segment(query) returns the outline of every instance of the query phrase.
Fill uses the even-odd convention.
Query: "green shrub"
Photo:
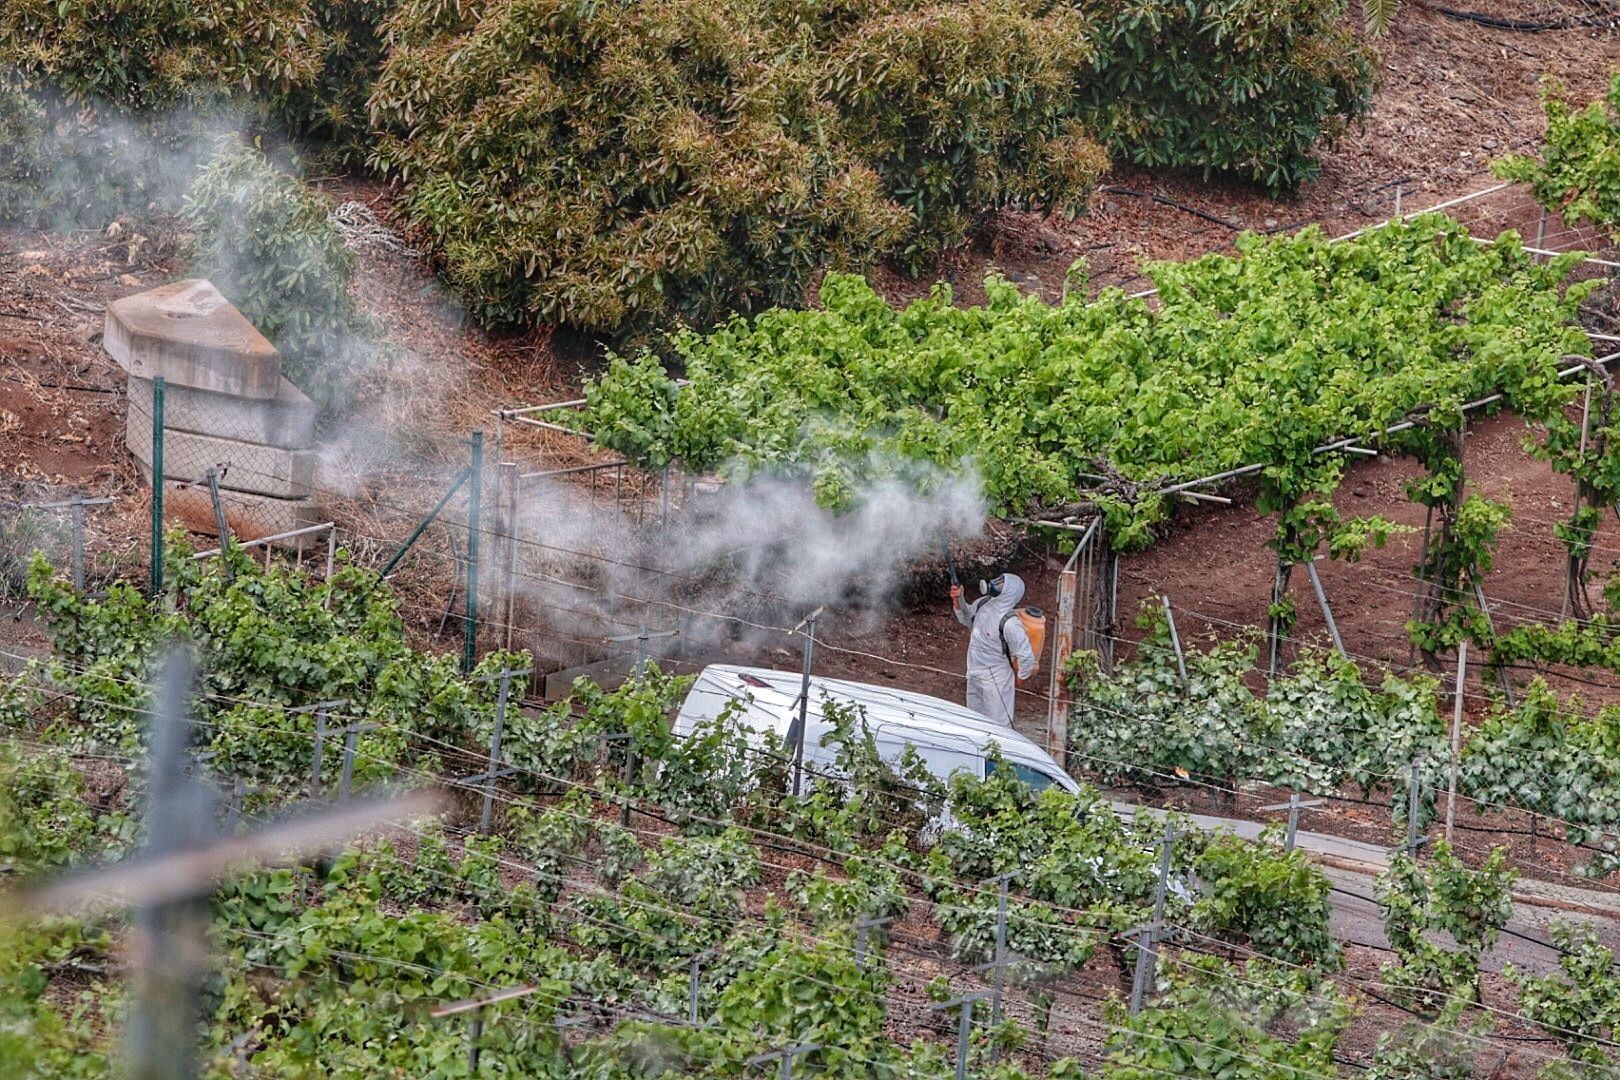
[[[211,104],[243,93],[271,93],[310,80],[319,71],[326,42],[318,27],[312,0],[124,0],[116,5],[90,0],[9,0],[0,7],[0,70],[12,67],[25,83],[55,88],[74,104],[103,103],[122,110],[139,111]]]
[[[206,277],[283,352],[285,373],[301,389],[319,400],[331,401],[340,390],[344,376],[366,352],[369,323],[356,309],[349,292],[355,260],[328,216],[330,201],[307,187],[298,178],[275,167],[258,148],[233,137],[221,142],[217,153],[200,172],[188,196],[184,214],[195,229],[193,265],[196,272]]]
[[[1318,175],[1317,146],[1369,112],[1375,72],[1375,55],[1354,36],[1343,0],[1091,0],[1081,5],[1091,19],[1095,74],[1080,84],[1086,122],[1116,157],[1140,166],[1196,169],[1204,175],[1227,173],[1265,185],[1274,193],[1292,189]]]
[[[43,225],[99,226],[120,214],[172,208],[196,167],[206,132],[245,125],[258,129],[274,121],[300,138],[335,144],[351,156],[367,130],[363,105],[381,58],[380,22],[393,0],[130,0],[113,5],[82,0],[11,0],[0,6],[0,178],[0,219]]]
[[[407,0],[389,23],[390,55],[371,101],[373,120],[385,131],[372,162],[405,181],[405,210],[436,242],[447,278],[481,319],[498,324],[537,320],[611,333],[686,322],[701,324],[762,304],[798,305],[814,275],[825,269],[853,269],[895,252],[914,264],[961,239],[979,212],[1001,204],[1079,209],[1104,165],[1103,153],[1073,122],[1073,87],[1090,58],[1076,13],[1027,0],[889,1],[860,6],[828,3],[791,8],[766,1],[668,0],[630,5],[582,5],[562,0],[501,0],[472,12],[432,0]]]

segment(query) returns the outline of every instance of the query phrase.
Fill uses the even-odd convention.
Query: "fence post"
[[[1077,586],[1077,576],[1072,558],[1069,566],[1059,574],[1057,589],[1057,621],[1049,677],[1047,738],[1049,752],[1055,761],[1066,768],[1067,727],[1066,706],[1062,670],[1073,650],[1074,632],[1074,616]]]
[[[472,432],[468,503],[468,534],[464,637],[462,668],[464,673],[470,673],[476,665],[478,617],[478,572],[481,519],[481,485],[483,458],[483,431]]]
[[[153,378],[152,399],[152,441],[151,568],[150,572],[151,596],[154,602],[161,597],[163,590],[163,568],[164,428],[165,379],[160,376]]]
[[[195,1075],[196,1025],[206,944],[204,937],[207,903],[198,896],[144,905],[134,914],[136,969],[129,1028],[130,1076],[139,1080],[186,1080]],[[200,844],[204,823],[212,820],[212,793],[188,773],[186,701],[191,688],[194,664],[188,653],[175,649],[165,660],[157,689],[158,703],[151,734],[147,858],[163,858]]]

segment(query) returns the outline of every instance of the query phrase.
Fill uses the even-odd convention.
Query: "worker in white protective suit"
[[[1017,613],[1025,592],[1023,580],[1012,574],[1004,574],[987,583],[980,582],[985,594],[979,600],[963,604],[961,586],[953,585],[951,591],[953,614],[970,632],[966,663],[966,703],[969,708],[999,723],[1011,726],[1015,708],[1016,681],[1028,678],[1034,671],[1036,660],[1028,634]]]

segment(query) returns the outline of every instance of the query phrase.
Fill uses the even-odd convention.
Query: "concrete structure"
[[[165,396],[165,428],[170,431],[178,430],[200,434],[223,433],[238,440],[287,449],[298,449],[313,446],[317,407],[284,376],[280,379],[277,397],[269,399],[252,399],[190,388],[182,384],[167,382]],[[152,380],[131,376],[128,381],[129,407],[151,417]]]
[[[216,468],[228,527],[239,539],[251,540],[324,521],[312,498],[318,454],[314,448],[315,405],[281,374],[281,358],[271,343],[207,281],[186,280],[120,299],[107,307],[104,337],[105,349],[130,374],[126,442],[147,482],[152,482],[153,379],[165,379],[164,450],[165,514],[197,531],[214,533],[216,524],[205,475]]]
[[[253,399],[276,398],[280,392],[281,362],[276,348],[207,281],[184,280],[115,301],[107,307],[103,346],[132,377],[151,379],[160,376],[172,384]]]

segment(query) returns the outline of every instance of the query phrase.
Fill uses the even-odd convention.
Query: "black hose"
[[[1614,28],[1617,24],[1617,19],[1588,16],[1577,18],[1565,18],[1554,21],[1538,22],[1494,16],[1484,13],[1436,6],[1431,9],[1449,18],[1473,23],[1495,29],[1523,32],[1540,32],[1582,28]]]

